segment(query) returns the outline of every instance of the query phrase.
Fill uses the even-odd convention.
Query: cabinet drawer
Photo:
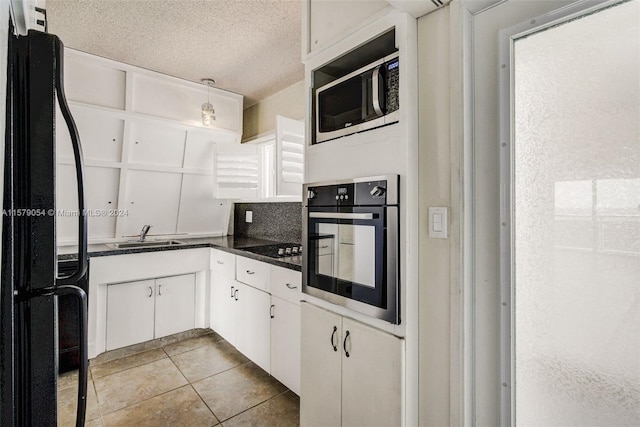
[[[226,277],[235,277],[235,255],[231,253],[226,252],[214,249],[211,249],[211,262],[210,269]]]
[[[302,275],[300,272],[284,268],[274,266],[270,266],[271,272],[270,278],[269,291],[272,295],[279,297],[295,304],[299,304],[302,296],[301,289],[301,281]]]
[[[269,268],[269,264],[243,257],[238,256],[236,259],[236,279],[241,282],[245,283],[261,290],[268,291],[267,286],[270,274]]]

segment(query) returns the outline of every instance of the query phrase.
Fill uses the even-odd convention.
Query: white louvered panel
[[[258,194],[260,179],[260,161],[258,147],[244,144],[240,145],[225,145],[216,146],[216,167],[215,178],[216,198],[225,199],[256,198]]]
[[[277,148],[277,171],[278,175],[277,190],[277,195],[300,195],[303,181],[304,171],[304,149],[305,145],[304,130],[304,122],[290,119],[278,115],[276,136]]]

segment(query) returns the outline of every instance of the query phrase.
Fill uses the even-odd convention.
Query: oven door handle
[[[310,218],[331,219],[341,219],[364,220],[370,220],[374,219],[374,213],[346,213],[324,212],[310,212],[309,215]]]

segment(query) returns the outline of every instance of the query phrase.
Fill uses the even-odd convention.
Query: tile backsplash
[[[234,235],[241,237],[249,237],[284,242],[301,243],[302,204],[298,202],[285,202],[283,203],[236,203],[234,207],[233,225],[234,229]],[[252,211],[252,223],[246,223],[246,211]]]

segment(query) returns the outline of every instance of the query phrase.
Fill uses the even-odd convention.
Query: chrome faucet
[[[140,233],[139,242],[144,242],[146,238],[147,232],[148,234],[150,227],[151,229],[151,225],[144,225]]]

